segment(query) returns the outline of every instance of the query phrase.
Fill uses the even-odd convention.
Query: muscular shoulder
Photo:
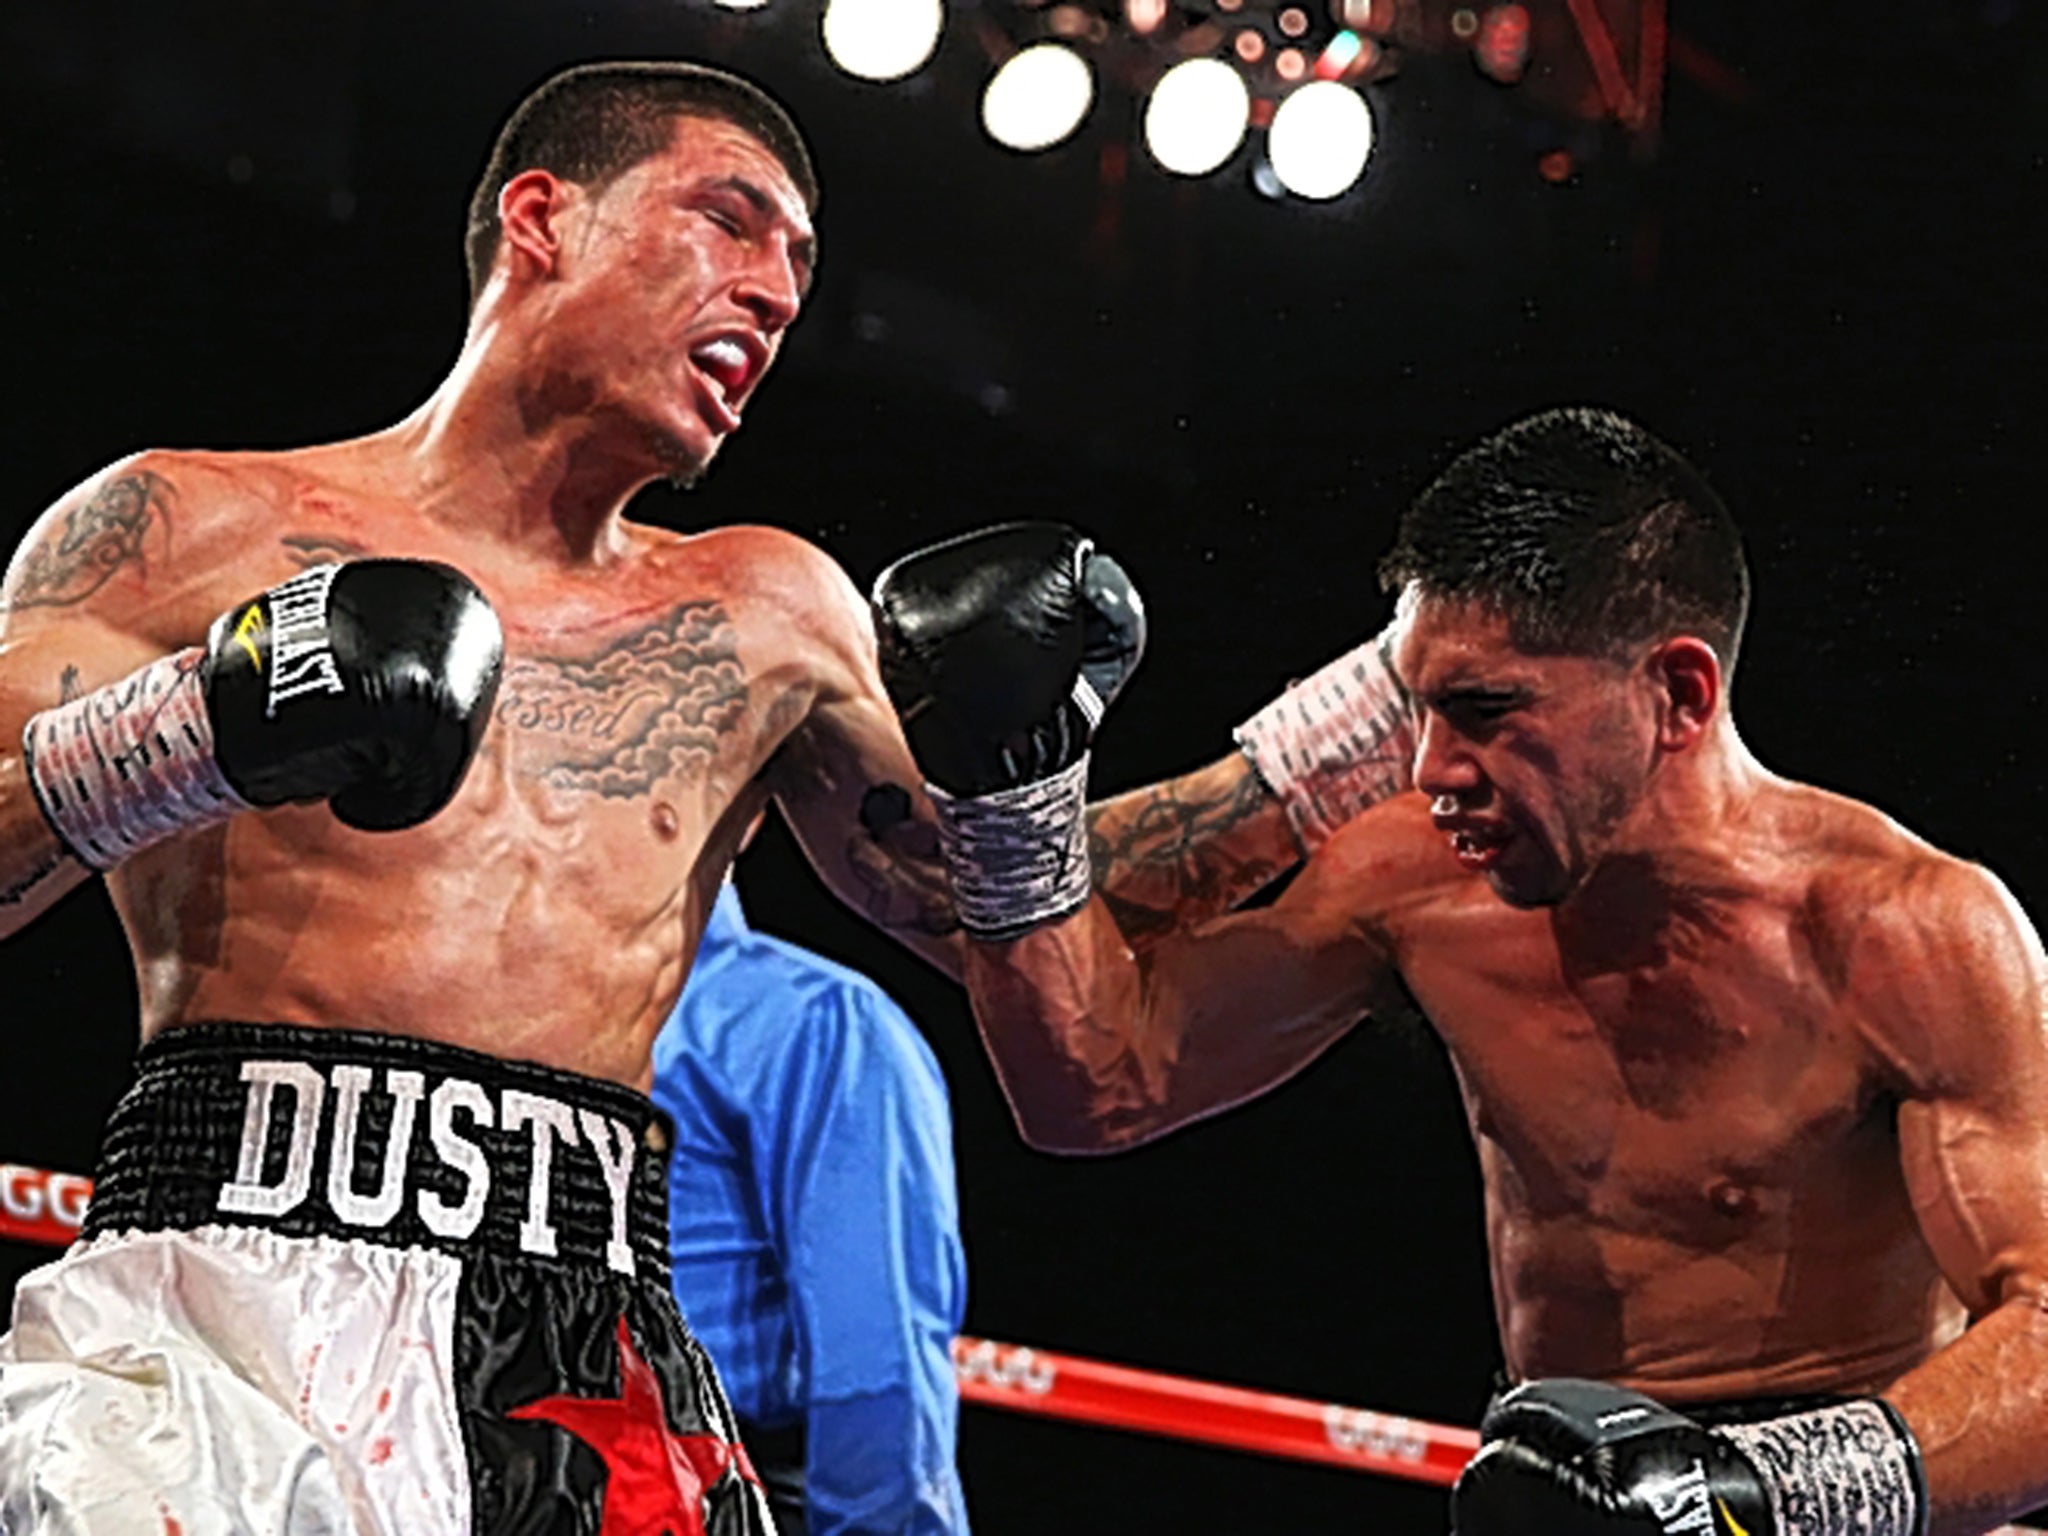
[[[1779,808],[1770,841],[1787,855],[1788,866],[1797,872],[1796,892],[1813,936],[1846,946],[1882,937],[1896,924],[1908,925],[1981,896],[1990,877],[1983,869],[1943,852],[1869,805],[1806,786],[1791,786]]]
[[[1484,891],[1483,883],[1460,866],[1430,819],[1428,799],[1417,791],[1392,798],[1352,819],[1309,860],[1297,882],[1306,895],[1383,933],[1395,934],[1425,916]]]
[[[67,492],[36,521],[13,552],[5,581],[4,608],[11,622],[20,623],[81,609],[148,628],[153,620],[190,622],[183,609],[189,601],[204,603],[222,571],[232,569],[256,529],[269,526],[276,509],[277,456],[149,449],[119,461]]]
[[[872,628],[865,601],[846,572],[829,553],[799,536],[780,529],[756,525],[733,525],[682,538],[670,538],[654,550],[656,564],[690,565],[696,572],[707,572],[739,602],[772,615],[786,625],[829,644],[859,650],[872,649]]]
[[[2003,882],[1987,868],[1936,849],[1868,808],[1860,806],[1812,877],[1808,905],[1835,967],[1832,978],[1876,1054],[1908,1091],[1934,1091],[1974,1077],[2037,1043],[2043,999],[2048,997],[2048,971],[2034,927]]]

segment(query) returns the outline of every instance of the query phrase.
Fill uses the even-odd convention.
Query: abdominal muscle
[[[323,805],[244,813],[226,825],[150,850],[110,877],[110,887],[135,951],[145,1039],[165,1029],[218,1019],[349,1028],[423,1038],[642,1088],[649,1082],[651,1043],[675,998],[738,835],[733,814],[718,815],[702,786],[673,785],[679,793],[612,801],[514,781],[501,756],[488,742],[461,794],[431,822],[403,832],[369,834],[345,829]]]
[[[1514,1378],[1576,1376],[1607,1380],[1674,1403],[1799,1395],[1870,1393],[1883,1388],[1961,1332],[1964,1315],[1914,1230],[1893,1230],[1885,1212],[1847,1220],[1813,1216],[1802,1231],[1780,1224],[1735,1243],[1701,1248],[1664,1235],[1622,1230],[1582,1212],[1536,1219],[1494,1206],[1488,1226],[1505,1359]]]

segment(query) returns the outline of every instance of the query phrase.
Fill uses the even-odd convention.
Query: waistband
[[[82,1235],[232,1225],[464,1253],[487,1252],[594,1265],[667,1284],[666,1149],[672,1138],[661,1114],[646,1096],[618,1084],[433,1042],[375,1033],[266,1024],[214,1023],[168,1029],[141,1047],[136,1079],[109,1117]]]

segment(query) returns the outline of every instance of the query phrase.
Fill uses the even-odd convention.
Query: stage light
[[[915,72],[932,56],[944,22],[941,0],[826,0],[821,27],[824,46],[835,64],[849,74],[873,81],[894,81]]]
[[[768,0],[713,0],[721,8],[738,11],[758,9],[766,4]]]
[[[1317,81],[1300,87],[1280,103],[1268,133],[1267,150],[1275,175],[1292,192],[1306,199],[1325,200],[1339,196],[1359,179],[1370,153],[1374,139],[1371,113],[1362,95],[1336,81]]]
[[[1317,79],[1338,79],[1364,54],[1364,42],[1357,33],[1347,29],[1338,31],[1318,58],[1315,67]]]
[[[1057,43],[1041,43],[1016,53],[997,70],[984,92],[981,112],[984,129],[997,142],[1018,151],[1047,149],[1073,134],[1084,118],[1093,100],[1093,79],[1087,63],[1075,52]]]
[[[1264,56],[1266,49],[1264,38],[1256,29],[1247,28],[1236,33],[1232,40],[1233,53],[1247,65],[1256,65]]]
[[[1250,108],[1249,89],[1236,69],[1219,59],[1204,58],[1185,60],[1169,69],[1155,88],[1145,111],[1144,128],[1147,146],[1155,160],[1166,170],[1189,177],[1209,174],[1229,159],[1242,140]]]
[[[1308,60],[1301,50],[1287,47],[1276,54],[1273,65],[1275,73],[1281,81],[1291,84],[1300,82],[1308,72]]]

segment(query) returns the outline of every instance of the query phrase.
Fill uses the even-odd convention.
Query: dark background
[[[739,16],[680,1],[130,5],[18,0],[0,10],[7,323],[6,543],[70,484],[140,446],[279,446],[364,432],[409,411],[454,356],[461,333],[460,210],[501,112],[540,75],[573,59],[636,54],[709,56],[769,82],[807,125],[826,184],[820,285],[773,381],[700,491],[649,493],[639,514],[684,525],[765,520],[818,539],[862,581],[911,545],[1005,515],[1067,516],[1120,552],[1149,595],[1154,649],[1097,751],[1098,790],[1150,781],[1219,756],[1236,719],[1385,617],[1371,569],[1402,503],[1455,446],[1528,407],[1595,400],[1633,412],[1700,462],[1748,530],[1758,594],[1736,704],[1747,740],[1771,767],[1868,799],[1945,847],[1988,862],[2032,905],[2048,900],[2048,856],[2036,831],[2042,685],[2039,539],[2048,79],[2040,17],[2018,2],[1875,6],[1674,0],[1670,22],[1682,43],[1657,150],[1573,110],[1583,84],[1550,26],[1528,85],[1503,90],[1455,52],[1418,52],[1371,87],[1381,143],[1362,186],[1329,206],[1260,196],[1248,152],[1206,181],[1169,179],[1136,146],[1137,98],[1110,86],[1079,138],[1047,156],[1015,157],[982,140],[974,111],[992,28],[1024,29],[1009,0],[955,7],[936,63],[895,86],[852,81],[823,59],[810,0]],[[976,1332],[1184,1373],[1462,1423],[1476,1420],[1496,1364],[1472,1156],[1441,1052],[1420,1028],[1367,1028],[1273,1098],[1120,1159],[1072,1164],[1028,1153],[1014,1138],[958,996],[834,906],[774,832],[741,875],[756,921],[878,974],[926,1025],[952,1079]],[[972,1512],[984,1532],[1440,1531],[1442,1495],[1351,1474],[967,1409],[961,1450]],[[0,950],[8,1040],[0,1082],[0,1159],[86,1171],[133,1042],[134,985],[109,907],[94,887]],[[1537,160],[1561,148],[1577,168],[1552,184]],[[8,1281],[43,1255],[0,1244]]]

